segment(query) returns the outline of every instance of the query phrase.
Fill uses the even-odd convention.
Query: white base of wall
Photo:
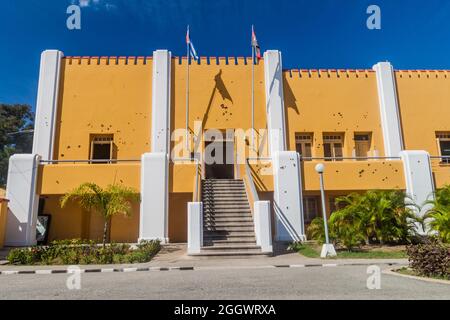
[[[261,251],[265,253],[272,253],[273,251],[272,241],[271,222],[271,218],[270,201],[254,201],[254,216],[255,232],[257,245],[261,246]]]
[[[302,199],[301,176],[298,152],[289,151],[276,152],[272,158],[273,162],[274,186],[274,207],[276,219],[276,240],[281,241],[301,241],[306,239],[304,229],[303,208]]]
[[[188,254],[199,254],[203,245],[203,202],[189,202],[188,205],[188,246],[187,250]]]
[[[141,193],[140,218],[139,239],[160,239],[168,243],[168,156],[164,153],[147,153],[142,155],[141,166]]]
[[[6,246],[30,246],[36,244],[36,225],[37,219],[39,198],[36,192],[37,173],[40,159],[40,156],[33,154],[17,154],[10,157],[9,162],[8,176],[6,197],[10,200],[8,208],[5,243]]]
[[[421,207],[420,211],[416,206],[411,206],[411,209],[419,216],[423,216],[432,206],[424,203],[428,200],[433,199],[434,185],[429,153],[425,151],[403,151],[399,153],[403,162],[404,172],[406,183],[406,192],[408,196],[412,198],[413,202]],[[422,234],[426,234],[428,230],[423,230],[420,225],[416,225],[417,231]],[[406,199],[407,203],[411,199]]]

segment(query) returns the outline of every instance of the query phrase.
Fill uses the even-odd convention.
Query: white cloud
[[[110,10],[116,9],[117,7],[116,5],[109,2],[110,1],[102,0],[71,0],[71,3],[74,4],[78,5],[82,8],[92,7],[96,9],[105,9],[109,11]]]

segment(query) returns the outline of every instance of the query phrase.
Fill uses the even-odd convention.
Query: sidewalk
[[[350,265],[408,265],[407,259],[320,259],[308,258],[294,252],[278,251],[273,257],[243,258],[238,259],[234,258],[226,258],[208,259],[188,256],[186,252],[186,244],[169,244],[163,246],[160,252],[155,256],[153,260],[147,263],[110,265],[82,265],[80,268],[89,272],[120,272],[143,271],[191,270],[212,269],[252,268],[295,267],[328,267]],[[0,272],[11,271],[28,271],[32,272],[37,270],[48,271],[52,270],[59,271],[67,270],[68,266],[26,266],[0,265]]]

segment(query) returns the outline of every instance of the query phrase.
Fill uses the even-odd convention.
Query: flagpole
[[[252,96],[251,115],[252,129],[251,134],[251,138],[252,140],[251,145],[254,150],[254,64],[255,48],[253,44],[252,45]],[[252,37],[254,32],[253,28],[253,24],[252,26]]]
[[[189,65],[190,55],[189,44],[190,43],[186,42],[187,54],[187,63],[186,80],[187,78],[186,85],[186,125],[185,123],[186,129],[185,136],[186,142],[186,148],[190,153],[189,142],[189,126],[188,128],[189,122]],[[188,27],[188,34],[189,32],[189,25]]]

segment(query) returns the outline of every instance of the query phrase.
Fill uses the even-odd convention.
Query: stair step
[[[251,217],[251,210],[249,209],[239,209],[241,210],[232,209],[224,210],[226,209],[216,210],[209,210],[204,209],[204,215],[205,217],[209,216],[224,217]]]
[[[240,232],[232,231],[228,232],[224,231],[214,231],[204,230],[204,234],[203,234],[205,239],[208,239],[221,238],[217,240],[225,240],[224,237],[228,239],[237,238],[250,238],[255,239],[255,235],[253,231],[251,232]]]
[[[252,224],[253,224],[253,218],[251,217],[244,218],[240,217],[231,218],[215,217],[203,217],[203,221],[206,223],[212,223],[210,222],[221,223],[243,223],[248,222]]]
[[[235,237],[236,238],[228,239],[204,239],[204,242],[203,240],[205,246],[224,245],[256,245],[256,239],[252,239],[251,237],[243,237],[239,238]]]
[[[261,247],[256,245],[236,245],[234,244],[226,245],[220,244],[222,245],[206,246],[204,245],[201,249],[201,250],[210,251],[220,250],[221,251],[252,251],[257,250],[261,251]]]
[[[233,228],[236,227],[243,227],[254,228],[254,226],[253,221],[240,222],[236,222],[232,221],[233,222],[227,221],[205,221],[205,226],[208,227],[228,228],[229,227]]]
[[[233,226],[227,227],[229,226],[224,227],[220,226],[204,226],[204,232],[208,232],[228,235],[230,232],[237,233],[249,233],[254,232],[254,227],[252,226],[247,227],[243,226]]]
[[[262,250],[246,251],[207,251],[203,250],[198,254],[193,254],[192,256],[202,257],[207,258],[243,258],[258,257],[262,257],[271,256],[271,254],[269,253],[264,253],[260,251]]]

